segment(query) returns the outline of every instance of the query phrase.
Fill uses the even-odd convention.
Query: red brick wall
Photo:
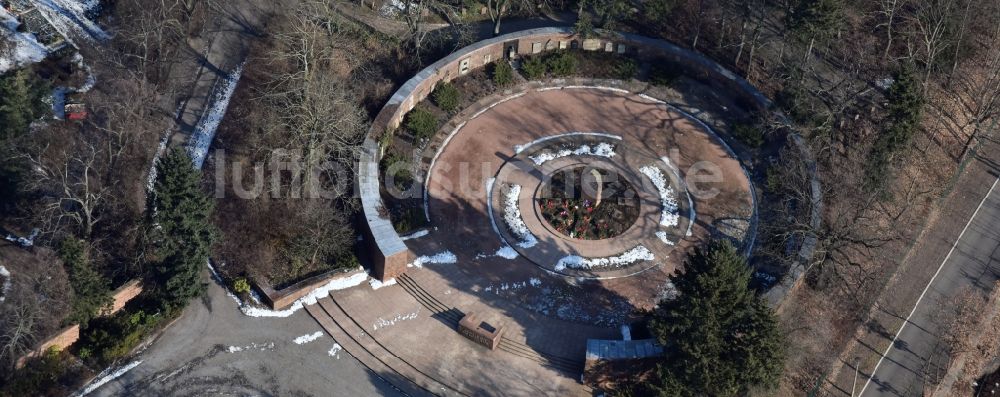
[[[21,367],[27,359],[37,356],[54,346],[59,350],[63,350],[69,347],[79,339],[80,335],[80,329],[79,325],[75,324],[61,330],[46,340],[41,343],[31,352],[21,357],[17,363],[17,367]],[[115,290],[113,294],[113,302],[111,310],[104,315],[110,315],[120,310],[124,305],[142,292],[143,289],[140,280],[132,280]]]

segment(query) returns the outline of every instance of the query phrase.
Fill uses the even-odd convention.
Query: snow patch
[[[398,282],[395,278],[391,278],[387,281],[383,282],[374,278],[370,278],[369,283],[374,291],[375,290],[389,286],[394,285]]]
[[[230,353],[234,353],[253,350],[264,351],[272,350],[275,345],[272,341],[267,343],[252,343],[248,345],[244,346],[228,346],[226,351]]]
[[[0,266],[0,275],[4,280],[2,286],[0,289],[0,302],[4,302],[7,294],[11,286],[12,282],[12,275],[4,266]]]
[[[678,205],[673,188],[669,186],[666,178],[658,167],[650,166],[645,166],[640,168],[640,172],[649,178],[658,191],[662,207],[660,225],[668,227],[675,227],[679,224]]]
[[[45,46],[38,42],[37,38],[34,34],[18,32],[17,30],[20,25],[19,21],[2,7],[0,7],[0,42],[9,42],[10,48],[10,54],[0,54],[0,74],[7,71],[43,60],[48,54],[48,50]]]
[[[562,149],[556,152],[544,151],[538,154],[528,157],[537,165],[541,165],[548,161],[563,157],[574,155],[578,156],[583,155],[587,155],[611,158],[617,154],[614,151],[615,147],[608,143],[603,142],[593,146],[587,145],[583,145],[575,149]]]
[[[655,234],[663,243],[669,246],[673,246],[676,244],[675,243],[669,240],[668,237],[667,233],[664,231],[657,231]]]
[[[488,293],[493,293],[498,295],[505,292],[513,292],[525,288],[529,286],[537,288],[541,286],[542,284],[541,280],[537,278],[531,278],[527,281],[511,283],[507,282],[500,283],[496,285],[491,284],[483,289],[483,292]]]
[[[504,207],[504,219],[512,233],[520,239],[518,246],[522,248],[531,248],[537,244],[537,239],[531,232],[523,221],[518,205],[519,197],[521,186],[514,184],[509,189],[503,197]]]
[[[312,334],[303,335],[294,339],[293,342],[299,345],[311,342],[317,340],[325,334],[321,331],[318,331]]]
[[[429,234],[429,230],[425,229],[423,229],[406,236],[401,236],[401,240],[405,241],[408,240],[420,238],[428,235]]]
[[[398,314],[392,318],[388,320],[384,319],[380,316],[373,324],[373,330],[376,331],[381,328],[383,328],[394,325],[399,322],[404,321],[416,319],[418,316],[419,310],[408,314]]]
[[[522,145],[515,145],[514,150],[515,154],[519,154],[526,149],[537,144],[552,140],[570,136],[593,136],[613,139],[621,141],[622,136],[599,132],[570,132],[567,133],[543,137]]]
[[[201,169],[217,129],[225,115],[231,98],[235,90],[243,70],[243,63],[232,71],[225,79],[222,88],[216,92],[213,98],[211,107],[204,113],[192,132],[190,141],[188,151],[196,168]]]
[[[422,268],[426,264],[452,264],[457,262],[457,257],[451,251],[444,251],[437,254],[426,256],[427,255],[419,257],[409,264],[407,264],[407,267],[411,267]]]
[[[100,4],[96,1],[64,0],[34,0],[33,3],[43,16],[66,40],[71,42],[78,37],[88,40],[103,42],[108,40],[112,37],[107,33],[96,23],[86,16],[93,13]]]
[[[477,258],[494,257],[498,257],[510,260],[516,259],[519,255],[519,253],[509,245],[504,245],[491,255],[487,255],[481,254],[477,255]]]
[[[328,355],[337,359],[339,359],[339,353],[342,349],[343,350],[342,346],[337,343],[334,343],[334,344],[331,348],[327,353]]]
[[[305,296],[295,301],[287,309],[281,310],[273,310],[254,306],[242,301],[226,288],[226,293],[236,301],[240,309],[245,315],[253,317],[278,317],[282,318],[290,316],[305,306],[314,304],[319,300],[329,295],[331,291],[341,290],[359,285],[368,279],[368,274],[364,272],[362,268],[358,268],[359,272],[348,277],[332,280],[326,284],[313,290]],[[209,268],[218,282],[218,276],[209,262]]]
[[[618,268],[640,261],[650,261],[655,259],[654,254],[648,249],[641,244],[619,255],[605,258],[585,258],[574,255],[564,257],[557,262],[555,268],[558,272],[567,268],[579,269],[606,268]]]
[[[6,240],[14,243],[18,245],[23,248],[29,248],[33,246],[35,238],[39,235],[40,232],[37,228],[32,230],[32,232],[29,236],[25,237],[20,237],[10,234],[5,237]]]
[[[85,396],[111,381],[121,376],[142,363],[142,360],[132,362],[113,371],[111,368],[106,369],[99,374],[97,380],[94,381],[73,396],[80,397]]]

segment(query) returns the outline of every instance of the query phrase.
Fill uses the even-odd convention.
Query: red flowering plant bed
[[[556,172],[536,199],[537,204],[545,220],[557,231],[571,238],[590,240],[608,239],[624,233],[638,219],[639,209],[639,200],[632,186],[618,175],[608,171],[589,167],[580,167]]]

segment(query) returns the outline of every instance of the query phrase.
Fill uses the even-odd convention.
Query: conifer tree
[[[202,294],[206,286],[202,281],[200,275],[208,259],[211,246],[217,234],[211,219],[215,204],[201,189],[201,172],[194,168],[192,161],[182,150],[174,149],[156,164],[157,175],[150,201],[156,248],[156,259],[153,270],[153,277],[161,296],[171,307],[182,307],[186,301]]]
[[[17,137],[27,132],[31,122],[47,114],[49,107],[43,98],[49,94],[47,85],[43,80],[35,78],[26,68],[0,76],[0,142]]]
[[[669,277],[679,293],[676,298],[662,301],[656,312],[651,328],[666,352],[658,370],[660,381],[658,388],[661,396],[731,396],[744,395],[753,387],[769,387],[775,384],[782,371],[784,354],[781,335],[772,311],[749,287],[750,271],[744,259],[728,241],[712,243],[707,249],[698,249],[686,260],[684,271]]]
[[[71,312],[66,321],[79,324],[84,328],[91,319],[110,308],[112,301],[110,294],[109,281],[93,268],[86,245],[83,241],[73,237],[69,237],[62,242],[59,248],[59,256],[63,261],[69,277],[69,281],[74,294],[71,307]]]

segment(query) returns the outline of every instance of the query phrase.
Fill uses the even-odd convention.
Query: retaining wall
[[[59,350],[63,350],[69,347],[79,339],[80,335],[80,327],[77,323],[60,330],[54,335],[43,341],[33,350],[19,359],[16,364],[19,369],[29,359],[37,356],[54,347]],[[143,290],[140,280],[133,280],[126,283],[114,291],[112,295],[113,301],[111,309],[102,314],[108,316],[114,314],[123,308],[125,304],[140,294]]]
[[[550,27],[520,31],[477,42],[445,57],[419,72],[396,91],[374,120],[359,159],[357,185],[367,223],[366,238],[373,261],[372,276],[384,281],[401,274],[413,256],[394,229],[383,207],[379,189],[378,162],[383,153],[378,143],[379,137],[398,128],[408,111],[430,94],[439,82],[446,82],[513,54],[517,56],[559,49],[580,49],[628,55],[632,57],[651,61],[664,60],[680,66],[684,73],[714,88],[732,94],[743,105],[761,112],[770,112],[772,102],[748,82],[705,56],[677,46],[665,41],[631,34],[599,31],[598,37],[584,39],[575,35],[571,28]],[[768,293],[767,298],[775,307],[787,293],[797,286],[815,247],[815,238],[810,236],[805,239],[789,274]],[[808,162],[812,181],[812,209],[810,221],[814,228],[819,227],[821,198],[819,183],[815,175],[815,163],[800,136],[790,132],[790,138]],[[779,113],[777,117],[789,126],[787,120]]]
[[[279,290],[274,289],[267,281],[261,278],[256,278],[253,280],[256,288],[267,305],[274,310],[281,310],[286,308],[299,299],[307,295],[314,290],[331,282],[342,279],[352,277],[359,273],[365,271],[359,267],[358,269],[346,271],[338,269],[308,278],[286,287]]]

